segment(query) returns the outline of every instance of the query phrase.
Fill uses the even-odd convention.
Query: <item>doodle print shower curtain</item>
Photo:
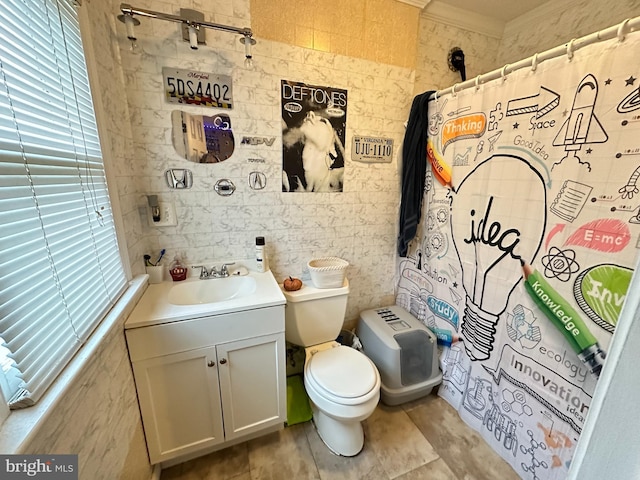
[[[612,39],[512,73],[490,82],[430,102],[429,134],[437,151],[452,168],[454,191],[442,186],[428,174],[421,225],[406,258],[399,259],[399,282],[396,302],[427,325],[460,333],[463,341],[443,350],[440,359],[444,378],[439,392],[524,479],[565,479],[597,382],[584,356],[608,348],[627,290],[640,245],[640,70],[636,55],[640,48],[640,34],[631,34],[623,41]],[[528,292],[523,279],[523,262],[535,269]],[[555,294],[541,289],[545,281]]]

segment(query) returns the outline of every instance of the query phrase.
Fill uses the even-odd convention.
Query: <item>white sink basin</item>
[[[256,290],[256,282],[254,278],[250,276],[231,276],[229,277],[204,280],[190,281],[172,286],[168,294],[168,302],[174,305],[192,305],[216,303],[242,297],[253,294]]]
[[[166,281],[149,285],[125,324],[125,329],[130,329],[198,318],[215,316],[274,306],[285,305],[286,299],[271,271],[263,272],[256,272],[248,268],[248,273],[244,275],[231,275],[230,277],[201,280],[195,275],[181,282]],[[244,262],[238,261],[235,267],[244,266]]]

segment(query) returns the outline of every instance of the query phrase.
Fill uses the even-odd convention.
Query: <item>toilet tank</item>
[[[287,303],[285,307],[285,336],[286,340],[296,345],[305,347],[319,344],[334,340],[337,338],[343,325],[346,309],[349,285],[346,277],[341,288],[325,288],[319,289],[314,287],[309,283],[305,283],[300,290],[291,292],[283,290]]]

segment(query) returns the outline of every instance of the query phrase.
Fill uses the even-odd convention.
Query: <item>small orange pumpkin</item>
[[[287,291],[295,291],[300,290],[303,284],[301,280],[297,278],[289,276],[289,277],[284,280],[283,285],[284,289]]]

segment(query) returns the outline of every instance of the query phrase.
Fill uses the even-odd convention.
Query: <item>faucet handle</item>
[[[228,276],[229,274],[228,269],[227,267],[235,264],[235,262],[230,262],[232,263],[225,263],[221,266],[220,275],[223,276]]]
[[[212,272],[209,272],[205,266],[199,265],[193,265],[192,268],[200,268],[201,270],[200,277],[198,278],[203,279],[208,278],[213,271],[215,271],[215,266],[212,270]]]

